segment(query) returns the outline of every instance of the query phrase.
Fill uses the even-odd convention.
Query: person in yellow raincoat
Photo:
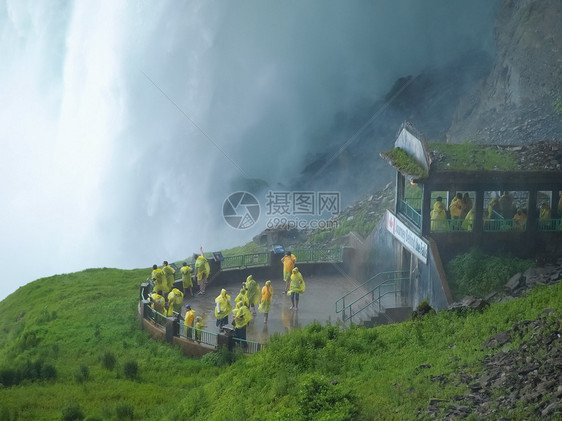
[[[268,319],[268,314],[270,310],[273,294],[273,288],[269,279],[262,288],[260,302],[257,310],[264,314],[264,323],[267,323]]]
[[[154,283],[154,286],[153,291],[157,291],[161,290],[164,294],[166,294],[171,290],[167,287],[167,283],[165,282],[165,278],[164,274],[161,269],[158,268],[156,264],[153,265],[153,270],[151,276],[152,279]]]
[[[499,202],[498,198],[494,196],[491,200],[488,206],[488,219],[496,219],[500,212]]]
[[[249,303],[249,309],[252,310],[254,315],[256,314],[256,305],[259,304],[260,298],[260,287],[258,283],[253,279],[252,275],[248,275],[245,285],[247,289],[247,295]]]
[[[233,323],[235,327],[234,337],[239,339],[246,340],[246,327],[248,323],[252,320],[252,315],[248,308],[240,301],[236,306],[236,308],[233,313],[234,313],[234,318]],[[243,344],[244,348],[246,345],[244,342]]]
[[[447,217],[446,213],[445,206],[442,201],[442,197],[440,196],[436,198],[436,200],[433,209],[430,213],[431,221],[431,231],[441,231],[439,232],[447,231]]]
[[[190,305],[189,304],[185,306],[186,310],[184,322],[184,324],[186,328],[186,336],[191,339],[193,338],[193,329],[195,317],[195,311],[191,309]]]
[[[464,194],[462,198],[462,204],[461,219],[465,219],[468,214],[473,207],[473,203],[468,193],[464,193]]]
[[[513,218],[514,220],[514,229],[517,231],[525,231],[526,227],[526,224],[527,216],[526,212],[519,208]]]
[[[305,283],[301,273],[297,267],[292,270],[292,274],[290,280],[290,284],[289,291],[286,293],[291,296],[291,302],[292,304],[290,308],[291,309],[299,310],[298,309],[300,294],[304,293],[305,289]]]
[[[222,289],[220,295],[216,297],[215,302],[215,306],[216,326],[219,327],[219,331],[222,332],[225,325],[228,324],[228,316],[232,310],[232,306],[229,300],[231,297],[227,294],[225,289]]]
[[[540,209],[539,220],[544,220],[551,219],[551,210],[549,205],[547,202],[543,202],[541,205]]]
[[[474,210],[475,209],[471,208],[467,215],[462,224],[462,228],[467,231],[471,231],[473,230]]]
[[[243,286],[240,291],[240,292],[235,299],[236,304],[238,304],[238,302],[241,302],[248,307],[249,305],[249,301],[247,295],[247,290],[245,286]]]
[[[201,317],[202,316],[197,316],[195,320],[195,340],[199,342],[201,342],[202,332],[201,332],[205,326]]]
[[[539,213],[539,219],[542,230],[543,229],[551,230],[551,217],[551,209],[548,203],[544,201],[541,205]]]
[[[165,314],[165,300],[163,296],[163,292],[160,290],[156,291],[158,292],[153,292],[150,296],[151,306],[154,310],[161,314]]]
[[[168,302],[169,306],[167,314],[168,317],[172,317],[174,312],[181,314],[181,311],[183,303],[184,294],[178,288],[173,288],[168,295]]]
[[[182,283],[184,295],[185,295],[187,287],[190,291],[190,295],[193,296],[193,292],[192,288],[193,286],[192,275],[192,271],[193,269],[185,262],[183,262],[182,267],[180,270],[182,279]]]
[[[199,248],[201,253],[197,258],[195,264],[195,268],[197,272],[197,280],[200,288],[199,295],[204,295],[205,293],[206,285],[208,278],[210,274],[210,266],[207,260],[204,256],[202,247]]]
[[[169,265],[167,261],[163,261],[163,264],[162,271],[165,275],[165,278],[168,289],[168,292],[172,290],[175,279],[175,270]]]
[[[457,193],[456,195],[451,202],[449,208],[451,219],[460,219],[461,217],[463,207],[462,198],[462,193]]]
[[[285,282],[285,293],[289,290],[290,281],[290,277],[292,273],[293,268],[295,267],[296,261],[296,257],[290,251],[286,251],[285,256],[281,260],[283,263],[283,279]]]

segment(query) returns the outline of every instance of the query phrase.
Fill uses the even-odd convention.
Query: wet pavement
[[[291,298],[284,293],[285,284],[281,279],[271,280],[274,290],[273,298],[267,324],[264,323],[264,315],[256,310],[256,314],[247,327],[247,339],[263,343],[267,342],[270,335],[277,333],[285,333],[293,329],[304,327],[316,320],[324,324],[328,321],[335,323],[342,315],[335,312],[335,302],[347,292],[357,286],[356,281],[337,276],[305,276],[306,290],[300,297],[298,310],[291,310]],[[197,295],[198,287],[193,287],[194,297],[189,296],[189,289],[184,300],[184,305],[189,304],[196,313],[196,316],[203,316],[206,330],[210,332],[218,332],[214,313],[215,299],[220,293],[221,289],[225,288],[231,297],[231,304],[235,307],[235,299],[239,292],[242,285],[242,280],[238,282],[233,282],[222,284],[212,282],[207,286],[205,295]],[[258,279],[254,278],[260,286],[260,292],[267,279]],[[232,322],[232,312],[228,319]]]

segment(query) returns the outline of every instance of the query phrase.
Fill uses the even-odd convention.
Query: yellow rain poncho
[[[234,324],[237,329],[239,329],[247,325],[252,319],[252,315],[248,308],[244,305],[242,303],[238,303],[234,312]]]
[[[475,209],[470,209],[470,210],[466,216],[462,224],[462,228],[467,231],[471,231],[473,230],[474,210]]]
[[[431,231],[447,231],[448,225],[446,220],[447,218],[445,207],[442,201],[436,201],[434,205],[433,209],[430,213],[431,221]]]
[[[202,318],[199,316],[197,316],[195,326],[195,340],[199,342],[201,341],[202,334],[201,330],[205,327]]]
[[[215,315],[218,321],[229,315],[232,310],[232,306],[229,300],[231,297],[227,294],[225,289],[222,289],[220,295],[216,297],[215,302],[216,303],[215,308]]]
[[[235,299],[236,303],[242,302],[244,305],[249,306],[249,301],[247,296],[247,292],[246,288],[241,288],[240,292],[236,298]]]
[[[156,269],[152,271],[151,278],[152,278],[154,282],[154,286],[153,291],[156,292],[160,290],[164,293],[168,293],[170,290],[167,285],[165,281],[165,276],[161,269]]]
[[[162,268],[162,271],[165,275],[166,282],[169,292],[172,288],[174,283],[175,278],[174,280],[175,271],[171,266],[167,265]]]
[[[261,294],[261,301],[259,305],[258,310],[262,313],[269,313],[271,307],[271,303],[273,295],[273,288],[271,284],[271,281],[268,280],[262,289]]]
[[[150,297],[151,297],[152,302],[151,307],[156,311],[162,314],[166,313],[165,312],[165,309],[164,304],[165,306],[165,301],[164,297],[160,295],[155,292],[153,292]]]
[[[197,268],[197,280],[200,281],[206,276],[207,278],[210,274],[210,266],[207,260],[204,256],[200,255],[196,260],[195,265],[196,270]]]
[[[540,211],[539,220],[542,220],[551,219],[551,210],[549,205],[547,205],[549,204],[545,202],[541,204]]]
[[[183,303],[184,294],[179,289],[175,288],[173,288],[171,292],[168,295],[168,301],[170,305],[170,309],[178,313],[181,313],[181,310]],[[170,314],[171,317],[174,314]]]
[[[296,262],[296,256],[292,254],[290,255],[285,255],[281,260],[283,263],[283,278],[285,282],[289,281],[292,270],[295,266]]]
[[[182,278],[183,287],[186,288],[191,287],[193,286],[192,277],[192,273],[193,269],[189,266],[183,266],[180,270]]]
[[[190,309],[186,311],[184,323],[186,325],[184,326],[193,327],[195,316],[195,311],[191,309]]]
[[[251,274],[249,277],[248,275],[246,282],[247,294],[248,300],[250,305],[256,305],[259,303],[260,297],[260,289],[259,285],[253,278]]]
[[[497,197],[493,197],[490,202],[488,206],[488,219],[495,219],[496,217],[497,216],[493,213],[499,213],[499,202]]]
[[[459,199],[459,198],[455,196],[451,202],[450,206],[449,207],[450,214],[452,219],[457,219],[461,218],[461,216],[463,208],[462,198]]]
[[[298,293],[300,294],[304,293],[305,289],[305,283],[301,273],[299,272],[298,268],[295,267],[292,272],[290,283],[289,291],[286,293],[289,295],[294,292],[294,293]]]

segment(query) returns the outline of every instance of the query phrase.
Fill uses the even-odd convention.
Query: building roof
[[[405,123],[401,127],[396,139],[395,146],[392,150],[381,153],[382,157],[414,183],[423,183],[439,181],[441,185],[447,179],[454,182],[461,180],[465,182],[479,182],[505,180],[511,180],[519,183],[524,180],[543,183],[547,181],[562,182],[562,141],[544,141],[522,146],[484,145],[472,143],[457,144],[439,143],[427,143],[419,132],[413,131],[411,125]]]

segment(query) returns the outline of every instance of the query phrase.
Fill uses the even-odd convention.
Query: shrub
[[[53,365],[49,364],[44,364],[41,368],[41,379],[45,380],[49,380],[54,379],[57,377],[57,371],[55,367]]]
[[[84,419],[84,415],[81,407],[76,403],[70,403],[63,407],[62,410],[62,419],[65,421],[69,421],[82,420]]]
[[[5,407],[2,407],[0,410],[0,421],[10,421],[11,419],[9,410]]]
[[[18,384],[19,382],[19,376],[16,370],[14,369],[9,368],[5,368],[0,370],[0,384],[1,384],[7,387]]]
[[[304,380],[301,384],[300,393],[298,400],[298,406],[305,419],[320,419],[343,420],[354,419],[357,413],[353,398],[349,391],[345,391],[343,387],[334,381],[330,382],[325,377],[314,374],[309,374],[304,376]]]
[[[115,366],[116,362],[116,358],[114,354],[110,351],[106,351],[103,356],[102,359],[102,364],[105,368],[109,370],[113,370]]]
[[[124,374],[127,379],[132,380],[136,379],[137,378],[138,370],[138,364],[135,360],[131,360],[124,363]]]
[[[89,379],[89,369],[86,365],[82,365],[76,370],[75,375],[75,379],[78,383],[82,383],[87,380]]]
[[[503,287],[510,277],[519,272],[523,272],[534,264],[531,260],[520,259],[509,257],[487,256],[479,249],[472,249],[469,253],[463,254],[456,257],[449,262],[446,267],[447,275],[450,281],[450,285],[455,299],[460,299],[467,295],[473,295],[482,298],[491,292],[499,290]]]
[[[220,366],[229,365],[236,361],[240,356],[236,353],[228,350],[227,346],[222,346],[218,351],[213,353],[209,353],[203,356],[201,360],[204,364],[211,366],[215,366],[220,367]]]
[[[132,420],[134,416],[134,409],[132,405],[127,403],[121,403],[116,406],[116,415],[119,420],[123,420],[127,419]]]

